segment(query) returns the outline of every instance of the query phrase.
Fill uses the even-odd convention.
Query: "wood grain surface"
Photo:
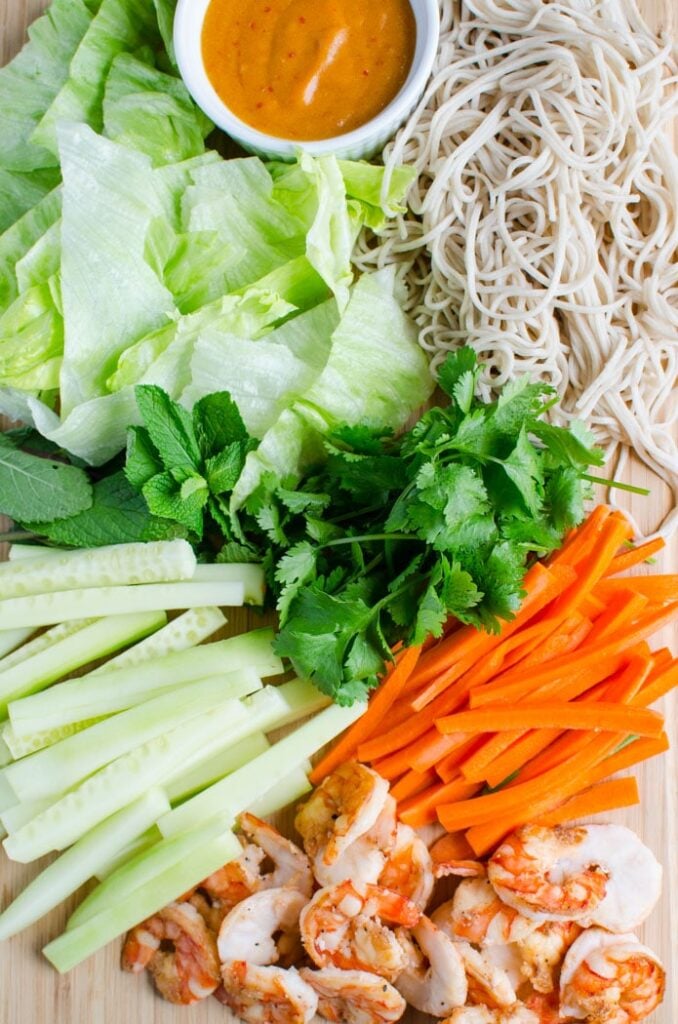
[[[176,1008],[157,997],[147,979],[123,974],[119,967],[119,942],[111,945],[66,976],[60,977],[41,956],[40,949],[60,932],[80,897],[76,897],[21,935],[0,946],[0,1024],[231,1024],[236,1019],[213,998],[191,1008]],[[661,903],[641,930],[642,939],[662,957],[669,977],[666,998],[662,1007],[651,1019],[650,1024],[678,1024],[678,700],[674,694],[664,708],[673,749],[666,755],[640,767],[638,773],[642,794],[641,806],[610,817],[637,830],[665,867],[664,888]],[[0,0],[0,66],[10,59],[24,42],[26,29],[47,4],[47,0]],[[643,529],[652,530],[668,504],[668,490],[639,464],[630,466],[626,479],[652,489],[652,499],[632,498],[629,506]],[[25,867],[13,864],[0,852],[0,906],[4,906],[45,866],[45,861]],[[678,38],[678,0],[640,0],[640,7],[649,22]],[[675,540],[654,571],[678,571],[678,544]],[[230,614],[233,631],[238,632],[249,626],[246,612]],[[676,631],[665,630],[654,645],[670,644],[677,649]],[[414,1013],[404,1019],[409,1024],[417,1024],[431,1019]],[[289,823],[289,814],[279,822],[284,829]]]

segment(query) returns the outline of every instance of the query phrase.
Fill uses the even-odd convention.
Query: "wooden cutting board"
[[[191,1008],[176,1008],[157,997],[147,979],[123,974],[119,967],[119,943],[114,943],[66,976],[60,977],[40,955],[43,945],[60,933],[79,898],[74,898],[26,932],[0,947],[0,1024],[220,1024],[236,1024],[230,1012],[212,999]],[[662,901],[641,931],[643,940],[660,955],[667,969],[668,987],[664,1006],[651,1018],[651,1024],[677,1024],[678,1015],[678,699],[674,693],[664,708],[673,749],[668,754],[641,767],[638,773],[642,794],[641,806],[610,817],[636,830],[664,865],[665,875]],[[21,47],[27,27],[47,5],[47,0],[0,0],[0,66]],[[629,507],[643,528],[652,529],[669,501],[668,490],[639,464],[632,465],[625,477],[633,483],[653,488],[652,499],[633,498]],[[44,867],[45,861],[25,867],[13,864],[0,852],[1,904],[2,908]],[[678,0],[640,0],[641,10],[653,26],[664,28],[678,39]],[[655,567],[664,572],[678,570],[678,539]],[[234,633],[249,627],[247,612],[229,614]],[[676,631],[665,630],[655,643],[677,645]],[[420,1024],[431,1019],[416,1013],[404,1018],[407,1024]],[[280,817],[283,830],[289,823],[289,813]]]

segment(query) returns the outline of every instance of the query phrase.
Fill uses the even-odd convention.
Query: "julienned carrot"
[[[500,634],[492,635],[480,631],[473,627],[464,627],[442,641],[423,656],[413,677],[423,685],[435,679],[438,675],[469,656],[481,656],[523,625],[527,620],[548,604],[568,585],[569,571],[554,573],[540,563],[536,563],[526,574],[523,584],[526,596],[520,609],[514,619],[504,625]]]
[[[475,736],[466,737],[466,742],[457,748],[435,766],[435,770],[443,782],[448,782],[458,775],[463,766],[476,749],[483,743],[482,739]],[[484,781],[481,779],[476,780],[468,779],[469,782],[478,781]]]
[[[555,659],[533,673],[530,680],[532,692],[544,685],[552,684],[576,672],[596,669],[602,663],[611,665],[615,659],[620,660],[622,655],[670,622],[678,615],[678,602],[674,602],[658,610],[645,613],[637,622],[597,643],[568,655]],[[504,702],[521,698],[525,685],[518,669],[512,669],[472,694],[471,705],[476,707],[489,703]]]
[[[599,783],[571,798],[555,809],[539,817],[537,823],[541,825],[554,826],[602,813],[638,804],[640,800],[637,778],[630,776]]]
[[[625,589],[630,588],[646,596],[651,601],[661,604],[678,600],[678,574],[656,574],[625,577],[621,579],[613,578],[606,578],[599,581],[595,588],[595,595],[606,602],[621,588]]]
[[[482,771],[482,777],[490,787],[495,788],[515,773],[520,771],[520,779],[525,781],[534,776],[525,774],[532,760],[549,748],[563,736],[562,729],[540,730],[523,733],[508,749],[488,763],[475,770],[473,765],[463,766],[462,770],[465,777],[473,782]],[[583,738],[582,746],[588,738],[586,734],[576,733],[578,737]],[[565,758],[557,759],[553,766]]]
[[[647,560],[660,551],[665,547],[665,542],[661,536],[637,546],[616,556],[613,560],[605,575],[610,576],[626,571],[642,562]]]
[[[678,660],[676,660],[655,678],[651,678],[640,691],[632,700],[633,706],[647,707],[663,697],[673,689],[678,686]]]
[[[590,645],[614,633],[624,625],[636,619],[643,611],[648,603],[647,597],[629,588],[620,591],[613,596],[608,607],[593,624],[589,633],[585,640],[586,645]]]
[[[557,657],[563,656],[578,649],[589,636],[593,623],[586,617],[576,613],[571,616],[562,623],[562,630],[555,631],[544,644],[529,654],[520,664],[523,669],[527,667],[545,663]]]
[[[390,792],[394,799],[399,803],[423,791],[433,785],[437,783],[438,779],[436,772],[431,769],[423,773],[410,770],[404,775],[391,787]]]
[[[665,752],[670,748],[667,733],[663,733],[656,739],[643,738],[637,739],[615,752],[611,752],[587,773],[587,779],[590,784],[603,780],[618,772],[626,770],[642,762]]]
[[[407,748],[408,763],[413,770],[424,771],[437,765],[461,746],[467,744],[468,736],[464,734],[442,736],[434,726]]]
[[[555,701],[530,704],[520,704],[514,707],[495,707],[458,713],[436,720],[436,726],[444,735],[461,732],[478,733],[543,727],[548,728],[560,727],[566,729],[634,733],[642,736],[657,737],[662,733],[664,718],[659,713],[645,709],[638,709],[610,702],[560,702]]]
[[[448,783],[435,785],[424,791],[404,801],[398,808],[400,820],[404,823],[414,828],[422,827],[435,822],[437,818],[437,809],[440,804],[452,800],[466,801],[479,791],[481,787],[477,785],[470,785],[460,777]]]
[[[563,564],[574,565],[594,547],[603,526],[612,513],[612,509],[608,506],[602,504],[595,507],[584,522],[578,527],[572,530],[559,550],[550,556],[547,563],[550,566],[557,564]]]
[[[353,757],[361,741],[372,734],[381,723],[400,694],[416,665],[421,653],[421,646],[407,648],[396,656],[396,665],[382,682],[370,701],[367,711],[340,739],[315,767],[311,773],[310,780],[316,785],[343,763]]]
[[[579,606],[579,611],[588,618],[593,621],[601,614],[603,613],[607,604],[593,594],[595,593],[588,593],[582,600]]]

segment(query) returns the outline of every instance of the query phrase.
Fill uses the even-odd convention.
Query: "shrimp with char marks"
[[[594,924],[621,933],[642,923],[658,900],[661,888],[661,868],[651,852],[632,831],[622,826],[607,824],[550,828],[533,825],[525,826],[504,840],[488,862],[488,878],[500,898],[525,916],[541,922],[548,920],[575,920],[586,926]]]
[[[241,960],[229,960],[222,967],[222,987],[219,1000],[226,1005],[246,1024],[310,1024],[317,1011],[318,1000],[314,989],[304,981],[294,969],[284,969],[274,966],[261,966]]]
[[[378,884],[408,898],[423,911],[429,902],[435,882],[431,857],[427,846],[411,827],[398,823],[395,840],[395,845],[388,855],[378,880]]]
[[[315,875],[322,884],[338,884],[331,869],[358,839],[366,835],[375,825],[387,802],[389,786],[388,782],[371,769],[356,762],[348,762],[329,775],[298,810],[294,824],[302,838],[305,851],[311,859]],[[377,876],[383,865],[383,858],[377,848],[371,852],[378,866]]]
[[[567,951],[581,933],[582,929],[576,922],[557,921],[544,923],[516,944],[522,963],[522,974],[538,993],[548,994],[557,989],[559,972]]]
[[[456,947],[462,959],[467,980],[468,989],[467,1000],[473,1004],[485,1004],[493,1008],[509,1007],[516,1002],[516,992],[505,970],[491,962],[489,958],[465,941],[457,940]]]
[[[392,796],[388,795],[380,813],[371,829],[351,843],[332,864],[327,865],[321,857],[314,861],[316,878],[322,886],[338,885],[347,880],[376,884],[387,863],[387,857],[394,848],[398,826],[397,821],[397,805]]]
[[[613,934],[600,928],[591,928],[583,933],[570,947],[562,967],[560,987],[560,1013],[567,1019],[584,1020],[592,1024],[635,1024],[650,1015],[662,1002],[665,986],[665,971],[655,954],[640,943],[634,934]]]
[[[299,927],[299,915],[308,901],[304,894],[292,888],[266,889],[254,894],[240,903],[230,911],[221,924],[217,941],[218,954],[221,961],[243,959],[250,963],[262,966],[279,964],[283,967],[293,966],[303,955]]]
[[[392,985],[370,972],[329,968],[314,970],[302,968],[299,974],[318,994],[318,1014],[325,1019],[339,1024],[390,1024],[400,1019],[404,1013],[407,1005],[405,1000]]]
[[[507,944],[519,941],[536,929],[538,925],[501,900],[486,878],[465,878],[458,886],[452,899],[440,905],[431,916],[434,922],[454,939],[462,939],[477,945]]]
[[[468,988],[463,961],[455,943],[428,918],[423,917],[410,934],[403,929],[398,929],[398,937],[406,957],[406,966],[394,983],[409,1004],[422,1012],[438,1017],[446,1017],[455,1007],[462,1006],[466,1000]]]
[[[317,966],[322,968],[332,966],[344,969],[371,971],[390,980],[396,977],[407,963],[405,953],[394,932],[384,922],[411,927],[418,922],[421,913],[415,904],[398,894],[374,885],[346,882],[340,885],[319,890],[301,913],[300,922],[302,941],[307,952]]]
[[[215,940],[198,911],[188,903],[171,903],[160,911],[137,926],[128,933],[122,952],[122,968],[136,974],[148,969],[160,994],[170,1002],[181,1005],[189,1005],[204,999],[215,991],[220,984],[219,961]]]

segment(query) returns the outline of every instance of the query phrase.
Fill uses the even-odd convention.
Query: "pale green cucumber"
[[[263,568],[260,564],[240,563],[231,563],[229,564],[198,564],[192,578],[194,582],[235,582],[242,582],[244,587],[244,599],[246,604],[257,605],[262,605],[264,600],[265,586],[265,580]]]
[[[303,765],[294,769],[280,780],[261,797],[253,801],[246,809],[257,816],[263,818],[274,814],[283,808],[297,801],[313,789],[308,777],[311,767],[310,762],[306,761]]]
[[[111,904],[105,910],[76,927],[68,930],[42,950],[44,955],[62,973],[68,971],[119,935],[154,913],[192,887],[225,863],[237,857],[242,850],[232,831],[206,840],[200,834],[194,840],[194,845],[184,857],[167,870],[154,876],[149,882],[138,888],[129,889],[122,899]],[[152,850],[141,856],[152,856]]]
[[[202,881],[218,868],[240,856],[243,850],[231,829],[212,821],[207,825],[171,839],[162,839],[149,849],[140,852],[112,872],[108,878],[88,894],[72,913],[66,927],[69,932],[96,918],[118,904],[129,895],[142,892],[158,878],[192,857],[202,843],[208,843],[222,835],[229,835],[236,845],[229,843],[230,854],[215,864],[213,868],[199,875],[196,880],[183,888],[175,890],[169,899],[174,899]],[[133,923],[143,920],[139,917]]]
[[[91,622],[70,635],[63,635],[36,654],[14,665],[0,674],[0,714],[5,714],[10,701],[36,693],[71,671],[85,665],[153,632],[167,620],[164,612],[116,615]]]
[[[71,788],[105,765],[149,741],[185,723],[190,729],[190,719],[228,700],[253,694],[263,686],[254,669],[241,669],[236,672],[195,682],[155,698],[112,716],[60,742],[8,766],[0,772],[0,783],[8,783],[21,802],[56,796]]]
[[[56,625],[50,629],[14,650],[0,661],[0,680],[3,673],[18,664],[25,661],[47,649],[53,644],[74,634],[85,627],[97,621],[93,618],[86,618],[79,620],[74,620]]]
[[[130,586],[95,587],[77,590],[52,592],[12,598],[0,601],[0,619],[7,628],[47,625],[82,617],[88,613],[96,617],[188,608],[210,605],[240,607],[244,602],[244,588],[242,583],[186,583],[141,584]]]
[[[14,543],[9,547],[8,560],[11,562],[24,561],[28,559],[43,558],[55,558],[67,553],[69,549],[57,547],[49,547],[38,545],[34,545]]]
[[[100,823],[51,864],[27,886],[0,916],[0,940],[7,939],[41,918],[75,891],[98,871],[115,850],[119,850],[148,829],[162,812],[170,806],[163,789],[152,788],[136,801]]]
[[[179,803],[210,785],[254,758],[268,748],[270,744],[262,732],[255,732],[243,739],[215,753],[203,755],[193,767],[184,768],[179,775],[166,785],[166,790],[172,804]]]
[[[55,802],[53,797],[49,799],[44,799],[25,802],[15,804],[0,814],[0,820],[7,834],[11,834],[32,820],[39,814],[51,806]]]
[[[102,720],[102,716],[74,723],[54,729],[43,730],[21,736],[17,736],[10,722],[6,722],[2,731],[2,737],[11,753],[13,760],[25,757],[35,752],[50,746],[79,732]]]
[[[100,882],[104,880],[116,870],[140,853],[149,849],[163,838],[156,825],[152,825],[148,830],[101,863],[94,876]]]
[[[0,732],[0,768],[9,764],[14,760],[15,756],[10,747],[5,736],[5,732],[9,727],[9,723],[6,722],[1,734]]]
[[[249,763],[174,809],[157,822],[161,832],[168,837],[199,826],[213,818],[232,820],[266,794],[277,781],[310,758],[314,753],[348,727],[365,712],[365,703],[356,703],[348,708],[333,705],[325,709]]]
[[[161,783],[176,771],[176,767],[220,735],[227,737],[229,730],[248,714],[240,701],[225,701],[221,706],[195,717],[191,721],[119,758],[96,773],[71,792],[64,795],[49,808],[6,839],[3,844],[8,857],[23,863],[34,860],[49,852],[66,848],[105,818],[138,798],[151,787]]]
[[[6,630],[4,629],[0,630],[0,659],[24,643],[31,635],[33,631],[31,628],[20,628],[22,629]]]
[[[175,651],[139,665],[111,669],[63,683],[58,687],[26,699],[13,702],[10,709],[10,717],[14,733],[20,736],[114,713],[194,681],[250,667],[264,678],[280,674],[283,670],[282,663],[274,654],[272,648],[273,630],[263,629],[186,650]]]
[[[176,540],[112,545],[98,548],[63,552],[57,557],[51,555],[0,564],[0,588],[4,599],[34,595],[44,596],[49,593],[115,587],[127,585],[177,582],[191,579],[195,571],[196,561],[192,547],[184,540]]]

